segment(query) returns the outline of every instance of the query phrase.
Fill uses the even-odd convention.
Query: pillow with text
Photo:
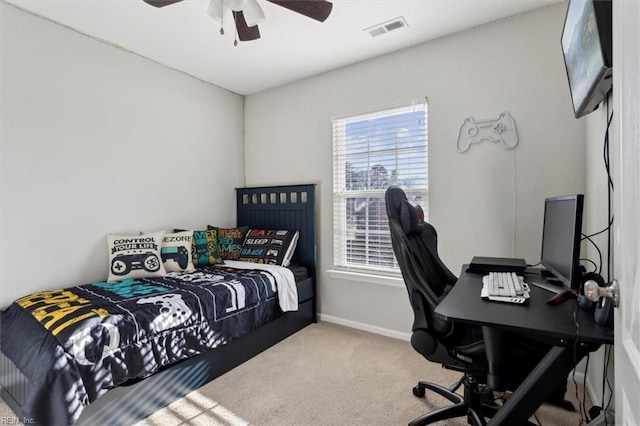
[[[239,261],[269,264],[280,265],[285,267],[289,265],[297,244],[299,232],[290,230],[272,230],[250,229],[245,237],[240,254]]]
[[[111,234],[107,235],[107,244],[109,252],[109,271],[108,282],[112,282],[119,281],[130,278],[138,278],[162,276],[167,275],[162,261],[161,254],[162,238],[165,232],[158,232],[142,235],[115,235]]]
[[[244,226],[235,228],[220,228],[209,225],[209,229],[218,229],[218,249],[220,256],[223,260],[238,260],[241,254],[241,251],[244,240],[249,228],[248,226]]]

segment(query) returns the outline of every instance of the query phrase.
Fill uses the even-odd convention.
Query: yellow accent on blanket
[[[105,317],[109,315],[108,311],[102,308],[92,308],[89,301],[68,290],[56,290],[50,291],[34,293],[17,300],[16,303],[32,314],[47,330],[57,325],[52,332],[54,336],[69,326],[84,319],[96,316]]]

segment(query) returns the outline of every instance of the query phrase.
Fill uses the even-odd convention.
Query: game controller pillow
[[[193,242],[192,251],[193,263],[195,267],[200,267],[217,264],[220,264],[224,262],[219,253],[218,248],[218,233],[217,229],[206,229],[208,230],[196,231],[193,232]]]
[[[161,248],[163,232],[159,232],[142,235],[107,235],[107,244],[109,251],[109,269],[108,282],[114,282],[132,278],[138,278],[162,276],[166,275],[166,271],[163,264],[161,256]]]
[[[170,272],[191,271],[195,269],[192,258],[193,231],[183,231],[180,232],[164,234],[162,238],[161,253],[161,257],[166,271]]]
[[[240,254],[239,261],[278,265],[286,267],[289,265],[297,244],[299,232],[290,230],[272,230],[250,229],[245,237]]]
[[[235,228],[220,228],[209,225],[208,229],[218,229],[218,249],[220,256],[223,260],[238,260],[240,256],[244,240],[249,228],[248,226],[244,226]]]

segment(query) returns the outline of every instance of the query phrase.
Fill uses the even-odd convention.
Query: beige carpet
[[[242,365],[147,418],[136,426],[159,425],[315,425],[402,425],[425,412],[449,404],[446,400],[429,392],[424,400],[413,396],[411,390],[418,380],[428,380],[448,386],[460,377],[459,373],[443,369],[439,365],[427,362],[406,342],[327,323],[318,323],[308,327]],[[545,425],[579,425],[580,416],[553,406],[544,405],[531,421]],[[441,425],[466,425],[465,418],[437,423]],[[567,397],[575,401],[575,389],[571,381]]]

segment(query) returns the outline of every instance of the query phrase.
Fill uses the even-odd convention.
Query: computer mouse
[[[550,299],[545,302],[548,304],[555,305],[560,303],[566,300],[577,297],[577,296],[574,290],[570,290],[568,289],[557,294]]]

